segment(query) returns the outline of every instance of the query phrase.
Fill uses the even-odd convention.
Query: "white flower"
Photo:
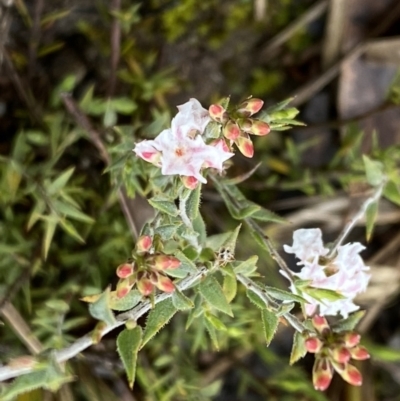
[[[171,123],[171,128],[163,131],[153,140],[146,140],[139,143],[135,146],[134,151],[141,158],[160,167],[163,175],[178,175],[188,177],[192,177],[203,183],[207,182],[201,173],[201,169],[206,168],[215,168],[222,172],[223,163],[234,155],[219,140],[213,145],[206,145],[201,135],[210,120],[209,114],[196,99],[190,99],[188,102],[178,107],[179,111],[173,119]]]
[[[287,253],[293,253],[300,260],[298,264],[303,266],[299,273],[292,273],[301,280],[310,280],[309,286],[315,288],[328,289],[336,292],[345,298],[334,301],[325,299],[317,300],[307,293],[307,289],[301,290],[297,288],[292,283],[291,288],[292,292],[299,294],[305,298],[308,303],[305,306],[307,315],[311,315],[316,312],[317,307],[319,307],[319,315],[335,315],[339,313],[346,318],[350,312],[360,309],[353,301],[356,295],[366,290],[371,275],[366,273],[369,269],[364,263],[359,254],[365,247],[359,243],[351,243],[338,247],[336,255],[331,259],[325,259],[330,249],[323,247],[322,236],[320,229],[298,229],[293,234],[293,246],[284,245],[284,248]],[[286,277],[288,276],[282,272]]]

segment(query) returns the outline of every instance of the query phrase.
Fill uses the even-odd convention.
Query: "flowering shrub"
[[[298,229],[293,234],[293,246],[284,245],[284,250],[299,259],[300,272],[291,270],[260,224],[285,221],[274,213],[248,200],[236,185],[250,175],[227,178],[228,168],[234,161],[236,147],[245,157],[254,157],[254,147],[250,135],[263,136],[274,130],[285,130],[298,123],[295,119],[297,111],[287,107],[288,101],[262,112],[263,100],[250,98],[235,106],[227,98],[205,110],[195,98],[180,106],[170,126],[153,139],[137,141],[132,154],[146,184],[146,194],[155,214],[141,229],[130,259],[120,263],[116,270],[118,281],[113,291],[110,285],[104,292],[83,298],[89,305],[89,311],[99,322],[91,333],[54,352],[46,363],[35,358],[20,357],[0,369],[0,380],[18,377],[3,393],[3,400],[11,399],[14,395],[38,386],[55,389],[71,378],[60,366],[116,328],[126,326],[117,337],[117,348],[131,387],[134,383],[139,352],[177,312],[189,311],[186,329],[200,321],[200,330],[207,332],[214,347],[219,348],[218,333],[227,331],[228,320],[223,321],[225,315],[232,318],[235,300],[239,293],[238,283],[242,284],[248,298],[260,310],[266,344],[271,342],[281,322],[293,327],[295,333],[290,363],[294,363],[308,352],[316,354],[312,380],[317,390],[324,390],[329,386],[334,370],[351,385],[362,385],[361,373],[350,363],[351,359],[361,360],[369,357],[368,352],[359,344],[360,336],[353,330],[363,314],[355,302],[356,295],[365,290],[369,280],[368,270],[359,254],[365,248],[359,243],[342,244],[345,238],[358,219],[366,215],[368,236],[373,225],[373,211],[388,182],[382,163],[365,158],[363,172],[374,191],[347,225],[332,246],[323,245],[321,229]],[[268,277],[260,277],[257,271],[257,254],[242,261],[236,254],[236,244],[242,224],[246,225],[255,241],[272,256],[284,277],[289,281],[289,290],[268,286]],[[207,183],[214,185],[230,214],[239,224],[234,230],[209,236],[200,209],[202,185]],[[56,193],[68,180],[69,175],[51,185]],[[137,319],[148,313],[145,326]]]

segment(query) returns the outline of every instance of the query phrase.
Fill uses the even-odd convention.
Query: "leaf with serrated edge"
[[[176,307],[173,304],[170,298],[157,304],[156,304],[155,308],[151,310],[148,316],[144,333],[143,340],[141,348],[151,339],[157,334],[159,330],[167,324],[177,311]]]
[[[92,317],[99,320],[104,321],[107,325],[111,325],[115,322],[115,318],[113,313],[110,307],[110,299],[111,295],[110,292],[110,288],[107,288],[102,294],[97,301],[89,305],[89,311]]]
[[[122,298],[118,298],[116,295],[116,291],[112,291],[111,293],[110,302],[110,308],[114,310],[121,311],[125,311],[130,309],[137,305],[142,298],[142,294],[139,291],[135,290],[131,290],[127,295]]]
[[[262,289],[264,289],[268,295],[278,300],[283,301],[291,301],[303,303],[306,302],[305,299],[298,295],[283,290],[268,286],[262,286]]]
[[[209,304],[216,309],[229,315],[233,317],[231,308],[227,301],[220,285],[216,279],[212,276],[208,276],[200,283],[198,287],[200,293]]]
[[[261,309],[266,309],[267,307],[267,306],[263,300],[256,294],[252,291],[251,290],[247,290],[246,293],[247,296],[252,303],[256,306]]]
[[[242,275],[248,276],[252,274],[257,268],[258,256],[254,255],[245,261],[236,261],[233,268],[235,273],[238,274],[244,274]]]
[[[136,327],[130,330],[126,329],[119,334],[117,338],[117,347],[118,353],[121,359],[125,369],[127,376],[130,388],[132,389],[134,384],[136,369],[137,360],[137,356],[140,346],[142,339],[142,330],[140,326],[136,326]]]
[[[194,307],[194,303],[187,297],[183,294],[176,288],[173,294],[172,295],[172,302],[176,309],[181,310],[186,310],[191,309]]]
[[[279,321],[279,320],[278,316],[274,313],[265,309],[261,311],[262,320],[267,347],[269,345],[275,334],[278,327]]]
[[[350,331],[354,329],[365,314],[365,310],[360,310],[351,314],[348,318],[340,320],[330,326],[334,332]]]
[[[219,351],[219,344],[216,330],[209,320],[205,318],[204,319],[204,324],[210,337],[213,344],[216,350]]]
[[[170,201],[165,200],[157,200],[153,198],[154,199],[149,199],[148,202],[156,209],[169,215],[174,217],[178,215],[180,213],[179,212],[174,203]]]
[[[292,352],[291,350],[290,361],[290,365],[292,365],[297,361],[305,356],[307,352],[304,339],[300,333],[296,331],[294,334]]]
[[[200,200],[201,192],[201,185],[198,185],[194,190],[190,191],[190,193],[186,202],[186,211],[187,215],[192,222],[198,215],[199,213]]]

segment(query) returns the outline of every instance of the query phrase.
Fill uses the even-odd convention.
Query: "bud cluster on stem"
[[[153,292],[155,287],[164,292],[169,293],[175,291],[175,286],[173,282],[167,275],[167,269],[175,269],[179,267],[181,263],[176,257],[162,253],[159,249],[152,249],[160,247],[156,244],[152,244],[154,242],[150,236],[145,235],[138,238],[135,249],[133,252],[133,260],[120,265],[116,270],[116,274],[120,279],[117,284],[116,292],[117,298],[123,298],[130,292],[135,285],[139,291],[144,296],[150,296]]]
[[[315,361],[313,369],[313,383],[315,388],[322,391],[328,388],[332,379],[335,370],[346,382],[359,387],[362,383],[362,376],[358,369],[349,363],[350,359],[359,360],[364,360],[369,358],[369,353],[363,346],[359,345],[360,335],[352,331],[337,333],[332,331],[326,318],[322,316],[316,315],[312,318],[312,324],[315,328],[315,332],[306,337],[304,341],[307,351],[315,354]]]

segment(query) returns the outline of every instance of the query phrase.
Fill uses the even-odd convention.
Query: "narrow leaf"
[[[172,302],[176,309],[179,310],[186,310],[191,309],[194,307],[194,303],[187,297],[181,292],[176,288],[172,296]]]
[[[212,342],[216,350],[219,350],[219,344],[216,330],[213,325],[212,325],[208,319],[204,318],[204,324],[206,328]]]
[[[216,279],[212,276],[208,276],[200,283],[198,287],[200,293],[209,304],[213,307],[220,311],[229,315],[233,317],[231,308],[224,294],[220,285]]]
[[[348,331],[354,330],[354,329],[365,314],[365,310],[360,310],[351,314],[348,318],[344,319],[341,320],[331,325],[333,331],[337,332]]]
[[[57,179],[47,186],[47,190],[51,195],[56,193],[65,186],[71,177],[75,169],[76,168],[72,167],[62,173]]]
[[[110,308],[113,310],[121,311],[125,311],[130,309],[137,305],[142,298],[142,296],[140,292],[136,290],[131,290],[126,296],[122,298],[118,298],[116,295],[116,291],[112,291],[111,293],[110,302]]]
[[[236,278],[231,276],[232,275],[226,275],[224,276],[223,285],[223,292],[229,304],[235,297],[237,292],[237,282]]]
[[[132,389],[134,383],[136,370],[137,358],[138,353],[142,338],[142,330],[140,326],[137,326],[131,330],[125,329],[118,335],[117,340],[117,349],[120,357],[124,366],[127,376],[130,388]]]
[[[103,321],[108,325],[115,323],[115,318],[113,313],[110,307],[110,301],[111,295],[109,286],[102,294],[97,301],[89,305],[89,311],[92,316],[96,319]]]
[[[205,317],[211,324],[216,330],[221,331],[226,331],[227,329],[224,323],[214,315],[210,313],[206,312],[208,313],[205,313]]]
[[[202,185],[198,185],[195,189],[191,191],[188,198],[186,202],[186,211],[188,216],[190,220],[193,220],[198,216],[199,212],[200,203],[201,189]]]
[[[177,309],[173,304],[170,298],[157,304],[156,304],[155,308],[151,310],[147,319],[146,326],[143,337],[142,347],[151,339],[156,335],[161,328],[165,326],[174,315],[176,313]]]
[[[264,301],[256,294],[253,291],[247,290],[246,293],[247,296],[252,303],[256,306],[262,310],[267,308],[268,307]]]
[[[169,215],[174,217],[178,216],[179,212],[176,206],[173,202],[165,200],[158,200],[153,198],[148,200],[149,203],[156,209]]]
[[[290,365],[294,364],[297,361],[302,358],[306,355],[307,351],[305,347],[305,342],[303,337],[300,333],[296,331],[294,334],[292,352],[291,350],[290,361]]]
[[[392,202],[399,206],[400,206],[400,188],[398,184],[394,181],[393,180],[389,180],[386,185],[383,192],[383,195]]]
[[[261,312],[262,320],[267,347],[269,345],[275,334],[278,327],[279,321],[279,317],[274,313],[264,308]]]
[[[368,183],[373,186],[377,186],[377,185],[381,184],[384,178],[383,169],[383,165],[381,162],[370,159],[367,155],[363,155],[363,159],[367,178]]]

